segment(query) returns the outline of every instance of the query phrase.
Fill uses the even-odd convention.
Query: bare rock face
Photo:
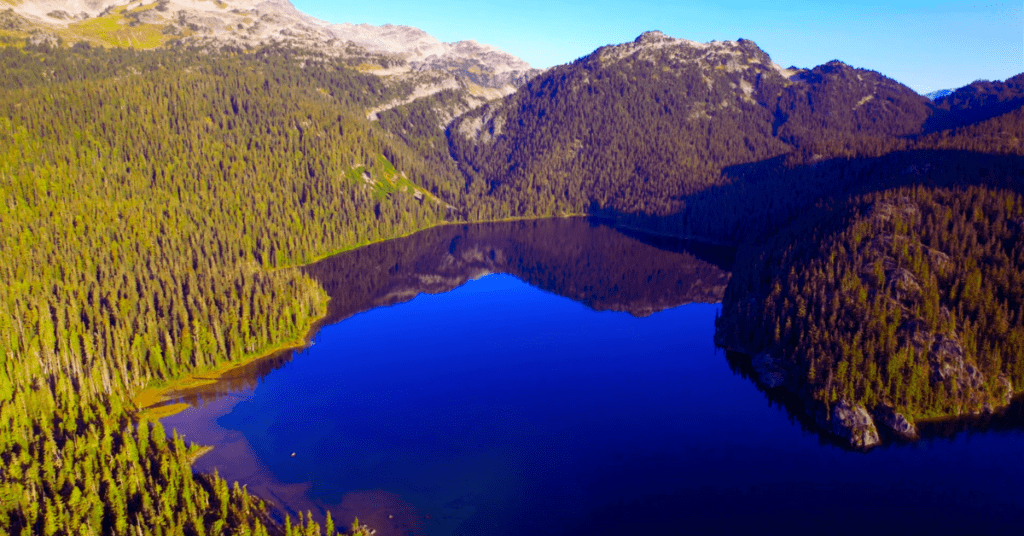
[[[540,72],[530,67],[526,62],[495,47],[478,43],[474,41],[461,41],[456,43],[443,43],[443,50],[441,54],[433,54],[421,59],[416,59],[411,62],[414,69],[443,71],[453,73],[481,87],[498,88],[509,85],[518,87]]]
[[[845,400],[840,400],[832,408],[827,421],[818,423],[833,434],[849,442],[851,446],[858,448],[868,448],[880,444],[880,440],[876,426],[871,416],[863,406],[851,404]]]
[[[360,55],[382,57],[385,68],[368,70],[383,77],[426,71],[441,72],[464,84],[503,90],[498,96],[509,93],[509,86],[516,87],[540,72],[520,59],[495,47],[468,41],[443,43],[418,28],[396,25],[334,24],[309,16],[296,9],[288,0],[25,0],[13,6],[14,12],[42,27],[63,28],[85,19],[114,14],[124,18],[118,22],[129,25],[150,24],[169,29],[163,33],[179,36],[180,40],[200,45],[249,47],[278,43],[307,48],[336,56]]]
[[[999,376],[999,383],[1003,390],[1003,400],[1007,406],[1011,403],[1015,393],[1013,384],[1009,377],[1004,374]]]
[[[932,348],[931,359],[933,381],[943,381],[960,377],[965,371],[965,356],[962,346],[956,341],[947,337],[938,337]]]
[[[936,336],[929,355],[929,360],[932,370],[932,383],[946,383],[954,394],[961,398],[962,411],[966,413],[977,413],[982,411],[985,403],[984,396],[987,380],[981,371],[968,357],[960,342],[948,336]]]
[[[789,78],[793,73],[776,64],[753,42],[743,39],[736,41],[714,41],[703,43],[669,36],[659,31],[649,31],[643,33],[632,42],[619,45],[612,45],[600,48],[596,53],[601,62],[614,62],[629,58],[633,58],[678,64],[696,64],[706,69],[720,68],[730,72],[737,72],[747,78],[746,82],[753,88],[757,85],[757,77],[768,71]]]

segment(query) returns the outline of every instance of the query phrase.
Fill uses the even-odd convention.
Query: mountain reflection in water
[[[639,317],[687,303],[716,303],[721,300],[730,275],[717,265],[728,259],[730,248],[701,247],[705,260],[687,252],[688,242],[651,238],[646,242],[584,218],[568,218],[437,227],[403,238],[378,243],[320,261],[303,269],[325,288],[332,299],[327,324],[373,308],[405,302],[422,293],[435,294],[449,291],[471,280],[490,273],[510,274],[533,286],[578,301],[595,310],[624,311]]]
[[[331,298],[327,315],[312,331],[375,308],[406,302],[421,294],[442,294],[489,273],[510,274],[533,286],[582,303],[595,310],[623,311],[639,317],[686,303],[720,303],[729,279],[733,248],[709,245],[620,231],[584,217],[440,226],[405,237],[376,243],[318,261],[301,269],[319,282]],[[171,394],[165,405],[181,402],[196,405],[225,394],[254,388],[260,380],[292,359],[295,350],[288,350],[232,370],[215,383]]]

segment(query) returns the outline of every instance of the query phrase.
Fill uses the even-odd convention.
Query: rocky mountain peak
[[[386,76],[427,70],[442,71],[456,78],[486,88],[501,88],[518,85],[539,72],[520,59],[497,48],[470,41],[443,43],[420,29],[402,25],[334,24],[304,14],[287,0],[24,0],[11,7],[15,12],[37,26],[37,30],[61,37],[66,41],[93,40],[102,45],[147,48],[171,41],[214,46],[230,45],[245,48],[277,43],[308,48],[335,56],[379,56],[381,61],[368,61],[367,71]],[[101,38],[91,34],[86,21],[104,17],[122,28]]]
[[[605,64],[628,59],[638,59],[678,65],[689,64],[709,68],[722,67],[729,71],[746,69],[749,65],[759,65],[778,72],[785,77],[789,76],[786,70],[773,63],[769,56],[752,41],[744,39],[736,41],[714,41],[703,43],[670,36],[660,31],[649,31],[643,33],[632,42],[599,48],[590,58],[595,59]]]
[[[648,44],[660,42],[674,39],[660,31],[654,30],[656,31],[647,31],[638,36],[634,42],[638,44]]]

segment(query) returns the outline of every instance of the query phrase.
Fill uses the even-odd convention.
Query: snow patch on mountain
[[[942,89],[924,94],[925,97],[933,101],[951,94],[956,90],[950,89]]]

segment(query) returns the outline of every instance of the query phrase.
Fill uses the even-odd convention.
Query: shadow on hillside
[[[616,212],[606,209],[592,211],[593,215],[603,218],[619,228],[630,228],[652,233],[721,244],[761,244],[784,227],[801,218],[805,218],[811,210],[830,212],[842,207],[850,196],[905,186],[922,185],[937,187],[952,187],[978,185],[1024,192],[1024,156],[987,154],[968,151],[942,150],[914,150],[895,152],[875,158],[834,158],[801,165],[790,165],[786,156],[725,168],[722,173],[729,182],[683,198],[686,209],[668,216]]]
[[[1024,430],[1024,396],[1018,395],[1009,405],[996,413],[985,415],[968,416],[959,418],[924,422],[918,423],[919,429],[923,437],[927,438],[951,440],[964,433],[983,432],[1002,432],[1020,430]]]
[[[895,188],[919,185],[950,188],[981,186],[1024,193],[1024,157],[949,150],[916,150],[891,153],[877,158],[829,159],[803,165],[790,165],[785,156],[727,168],[722,172],[731,182],[685,198],[687,210],[664,217],[603,211],[598,213],[623,233],[633,235],[640,229],[692,239],[679,243],[693,244],[693,239],[736,244],[735,261],[729,266],[733,274],[723,300],[723,321],[719,326],[723,341],[731,341],[728,314],[739,302],[757,304],[756,293],[766,285],[766,265],[777,262],[778,253],[795,240],[827,244],[831,236],[844,230],[854,205],[849,202],[851,197]],[[1019,399],[1005,412],[990,416],[951,420],[923,425],[922,434],[925,438],[952,437],[966,430],[1024,428]],[[777,389],[762,389],[770,402],[785,408],[805,429],[818,432],[823,443],[838,444],[830,435],[822,431],[807,413],[800,398]],[[734,372],[752,380],[749,356],[729,351],[727,359]],[[747,347],[740,341],[722,343],[740,350]],[[817,248],[805,248],[812,257],[820,254]],[[801,263],[813,260],[801,257]],[[887,442],[899,442],[890,436]]]
[[[785,410],[791,422],[798,424],[803,432],[818,435],[819,445],[830,446],[853,452],[865,452],[865,450],[853,448],[847,443],[833,435],[825,432],[818,426],[809,410],[805,401],[795,394],[781,388],[767,388],[756,380],[757,374],[752,367],[750,356],[738,352],[724,351],[726,361],[733,373],[753,383],[757,390],[763,394],[771,407],[777,407]]]
[[[1014,111],[1024,106],[1024,96],[998,101],[998,94],[987,94],[983,93],[959,95],[953,93],[951,97],[961,96],[973,101],[966,107],[956,110],[945,110],[935,107],[933,113],[925,122],[922,129],[922,135],[949,129],[970,126]]]
[[[1003,432],[1024,430],[1024,395],[1016,397],[1007,407],[990,414],[965,416],[917,423],[921,441],[952,441],[961,435],[967,433],[992,432]],[[785,409],[791,421],[800,425],[802,431],[817,435],[820,444],[856,452],[869,452],[871,449],[860,449],[851,447],[848,443],[822,430],[808,410],[807,403],[798,396],[782,388],[767,388],[756,380],[757,374],[751,365],[750,357],[741,353],[726,351],[725,356],[730,369],[739,376],[752,382],[768,401],[771,406]],[[900,437],[883,426],[879,426],[878,432],[884,446],[911,446],[916,442]]]

